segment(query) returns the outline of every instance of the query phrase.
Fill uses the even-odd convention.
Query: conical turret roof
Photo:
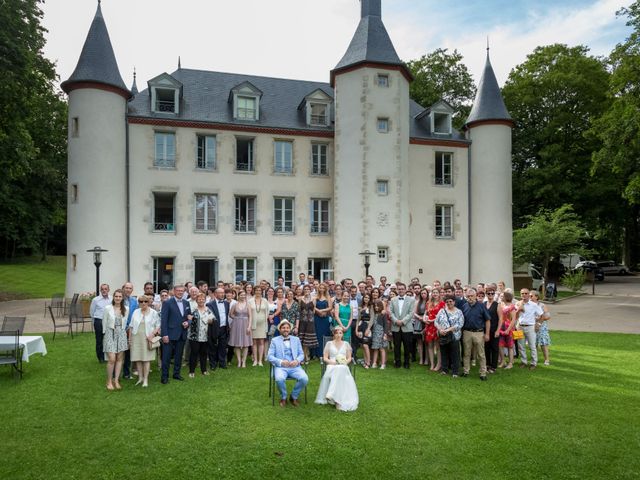
[[[73,89],[74,84],[88,82],[104,84],[122,90],[122,94],[129,98],[130,93],[121,77],[106,25],[102,14],[100,2],[98,2],[98,7],[87,36],[75,70],[67,80],[61,84],[62,89],[67,93]]]
[[[512,121],[512,118],[507,110],[494,72],[491,64],[488,50],[484,69],[470,114],[466,122],[466,126],[473,123],[490,120],[499,120]]]
[[[342,58],[331,72],[332,78],[340,71],[362,63],[371,63],[397,66],[402,67],[403,72],[411,79],[411,74],[399,57],[388,34],[381,17],[381,0],[361,0],[361,19],[347,50]]]

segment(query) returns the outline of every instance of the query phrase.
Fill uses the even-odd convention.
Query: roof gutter
[[[130,151],[129,146],[130,140],[128,119],[126,113],[124,118],[125,124],[125,176],[126,198],[126,277],[129,282],[131,279],[131,256],[130,233]]]

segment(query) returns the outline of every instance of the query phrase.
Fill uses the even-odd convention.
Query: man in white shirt
[[[110,288],[107,283],[100,285],[100,294],[92,299],[90,307],[90,316],[93,318],[96,344],[96,353],[99,363],[104,363],[103,342],[103,332],[102,321],[104,312],[104,308],[112,303],[112,299],[109,294]]]
[[[521,299],[517,304],[517,309],[518,321],[520,328],[524,333],[524,338],[517,341],[519,354],[521,359],[521,367],[525,369],[528,365],[525,340],[528,343],[531,355],[531,359],[530,370],[536,369],[537,363],[537,349],[536,345],[537,337],[535,329],[536,319],[544,314],[542,308],[537,304],[530,302],[530,293],[528,289],[524,288],[520,290]]]

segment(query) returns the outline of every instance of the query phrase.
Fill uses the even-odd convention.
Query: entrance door
[[[173,286],[174,278],[174,266],[175,258],[171,257],[153,257],[153,275],[154,291],[159,292],[164,289],[169,289]]]
[[[217,281],[218,260],[214,259],[194,259],[195,267],[194,269],[195,275],[194,279],[196,283],[200,281],[205,281],[210,286],[215,286]]]
[[[322,280],[322,271],[331,271],[332,267],[330,258],[308,258],[308,272],[306,273],[313,275],[315,279]],[[327,276],[325,273],[325,277]]]

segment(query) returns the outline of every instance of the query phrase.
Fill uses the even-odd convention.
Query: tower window
[[[387,88],[389,87],[389,76],[386,74],[378,74],[377,77],[377,83],[378,87]]]
[[[71,127],[71,136],[74,137],[79,137],[79,117],[74,117],[72,118]]]
[[[376,191],[378,195],[384,196],[388,195],[388,180],[377,180],[376,183]]]
[[[377,121],[377,131],[381,133],[388,133],[389,131],[389,119],[387,118],[378,118]]]

